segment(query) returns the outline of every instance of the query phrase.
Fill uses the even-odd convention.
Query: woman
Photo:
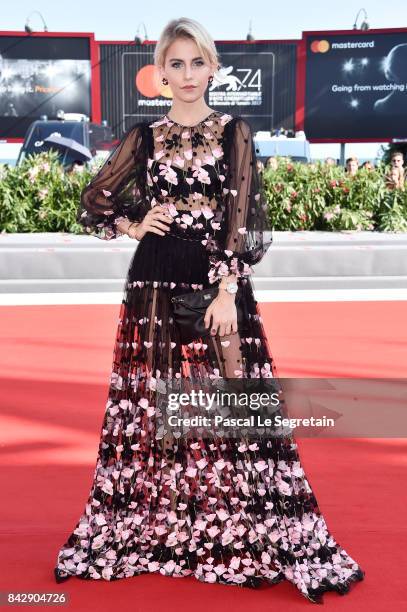
[[[261,175],[264,171],[265,168],[264,164],[261,160],[257,160],[257,170],[259,175]]]
[[[273,156],[270,156],[266,161],[266,168],[268,169],[270,168],[275,171],[278,170],[278,161],[277,157]]]
[[[204,93],[219,63],[214,42],[199,23],[185,18],[169,22],[155,49],[155,60],[163,85],[170,85],[174,101],[169,112],[153,122],[139,123],[132,127],[96,176],[83,191],[79,218],[89,234],[108,240],[125,233],[140,241],[129,268],[119,321],[110,386],[92,489],[84,513],[59,553],[55,575],[57,583],[72,577],[113,580],[151,571],[178,577],[191,575],[202,581],[256,587],[264,580],[272,584],[288,578],[311,602],[318,602],[326,589],[346,593],[354,582],[363,578],[363,571],[329,534],[301,465],[292,435],[252,441],[241,436],[188,439],[160,429],[159,394],[170,381],[206,380],[269,379],[277,375],[250,282],[251,265],[259,262],[272,241],[263,239],[268,223],[250,128],[247,121],[207,107]],[[205,312],[205,324],[211,334],[183,344],[173,314],[171,298],[218,285],[218,293]],[[240,302],[245,314],[244,333],[237,332],[236,284],[240,286]]]
[[[395,166],[391,166],[389,172],[385,176],[385,182],[387,189],[392,190],[400,190],[404,191],[404,178],[403,169],[399,167]]]
[[[346,159],[346,164],[345,171],[348,175],[352,177],[356,176],[359,168],[359,162],[357,156],[353,156]]]
[[[391,166],[397,168],[399,175],[399,187],[403,187],[405,182],[405,178],[404,157],[403,152],[395,150],[391,155]]]

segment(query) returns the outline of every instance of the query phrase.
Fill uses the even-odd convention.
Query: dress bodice
[[[166,115],[148,125],[152,129],[153,155],[147,160],[147,182],[152,198],[167,208],[174,220],[168,235],[203,238],[208,234],[213,235],[220,227],[223,211],[221,194],[226,176],[227,166],[224,155],[223,138],[224,126],[231,120],[233,116],[214,110],[204,120],[193,126],[184,126],[172,120]]]
[[[251,275],[251,265],[258,263],[272,242],[272,237],[264,241],[263,232],[271,230],[261,177],[258,172],[254,144],[250,125],[242,117],[229,115],[220,111],[213,111],[195,126],[184,126],[164,115],[154,122],[140,122],[130,128],[100,170],[82,192],[77,218],[89,234],[108,240],[121,235],[119,224],[124,220],[141,222],[149,211],[157,205],[165,206],[174,220],[165,236],[198,242],[205,248],[210,260],[208,275],[211,284],[232,273],[238,278]],[[161,248],[161,259],[166,251]],[[162,239],[159,246],[165,247]]]

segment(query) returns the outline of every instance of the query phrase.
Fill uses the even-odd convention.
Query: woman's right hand
[[[151,232],[163,236],[168,232],[170,228],[169,225],[174,221],[173,217],[168,214],[165,207],[157,205],[147,212],[147,213],[141,222],[136,226],[130,226],[128,233],[129,236],[140,241],[147,232]]]

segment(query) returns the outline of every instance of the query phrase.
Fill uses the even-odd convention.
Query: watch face
[[[238,288],[236,284],[234,284],[230,283],[227,287],[227,291],[230,293],[236,293]]]

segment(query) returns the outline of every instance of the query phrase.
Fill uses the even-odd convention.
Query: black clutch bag
[[[205,313],[209,305],[218,294],[218,287],[214,287],[177,296],[173,296],[171,300],[173,308],[173,317],[175,322],[179,329],[182,343],[186,344],[197,338],[202,337],[210,336],[211,326],[205,329],[204,319]],[[235,298],[235,302],[237,313],[237,321],[238,331],[242,328],[244,320],[244,314],[240,303],[242,294],[240,285]]]

